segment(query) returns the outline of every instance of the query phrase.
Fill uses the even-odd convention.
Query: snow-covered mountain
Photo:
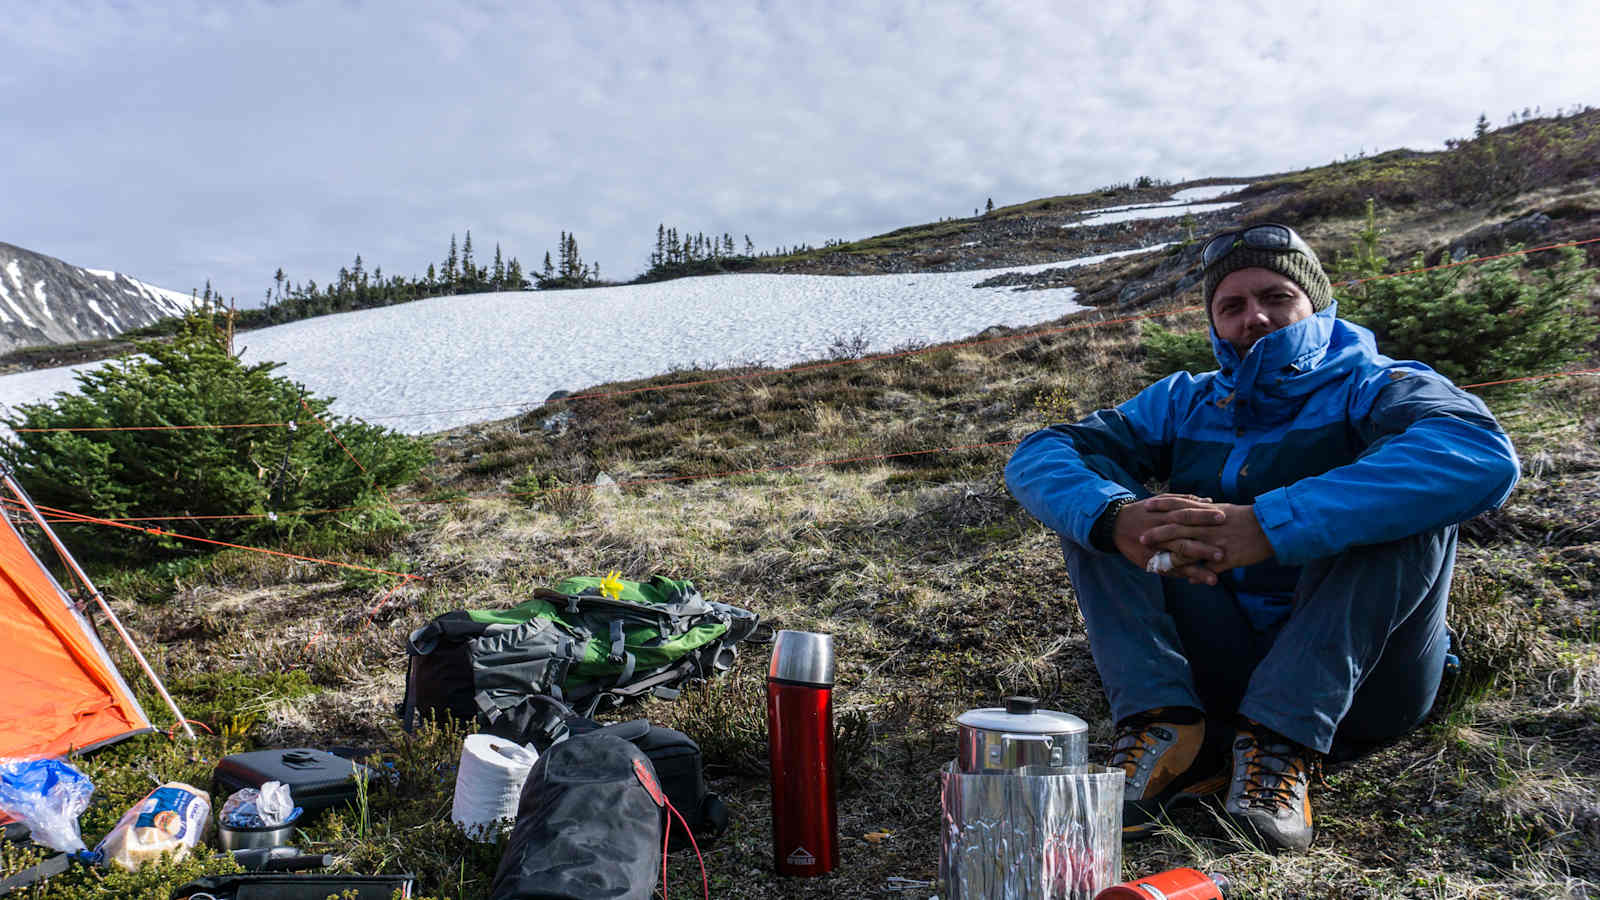
[[[144,283],[113,271],[86,269],[0,241],[0,353],[19,347],[110,337],[168,316],[181,315],[194,304],[191,296]]]

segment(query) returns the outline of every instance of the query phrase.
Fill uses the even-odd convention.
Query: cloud
[[[1400,145],[1428,150],[1468,131],[1481,111],[1498,124],[1511,109],[1591,103],[1600,68],[1584,37],[1600,32],[1595,4],[1534,2],[1508,24],[1504,8],[1473,0],[1461,5],[1363,2],[1301,12],[1275,4],[842,4],[463,4],[449,10],[425,3],[39,4],[16,11],[0,40],[0,165],[9,201],[0,208],[0,239],[185,291],[206,280],[253,303],[281,265],[297,279],[328,280],[357,253],[391,273],[419,273],[468,227],[485,259],[496,243],[531,267],[566,229],[609,276],[629,276],[644,267],[657,223],[753,240],[761,248],[860,236],[972,210],[1152,175],[1173,178],[1277,172]]]

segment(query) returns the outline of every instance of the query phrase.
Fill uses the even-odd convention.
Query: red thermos
[[[781,630],[775,636],[767,686],[775,870],[781,875],[810,876],[828,873],[836,867],[839,855],[836,806],[831,695],[835,669],[831,635]]]

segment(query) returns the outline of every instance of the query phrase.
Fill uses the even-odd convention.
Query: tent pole
[[[101,593],[78,564],[22,488],[13,478],[9,470],[0,467],[0,476],[11,493],[26,507],[35,523],[40,527],[60,556],[89,591],[96,602],[134,657],[138,664],[154,686],[165,703],[171,709],[188,738],[195,741],[197,737],[179,708]]]

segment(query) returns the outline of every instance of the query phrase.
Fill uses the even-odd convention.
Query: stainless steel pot
[[[292,841],[297,822],[293,821],[278,826],[247,828],[235,828],[218,823],[218,842],[221,848],[227,851],[285,846]]]
[[[1003,773],[1037,775],[1084,774],[1087,770],[1087,722],[1071,714],[1037,709],[1037,699],[1025,697],[1007,697],[1003,707],[970,710],[958,717],[958,771],[965,773]]]

